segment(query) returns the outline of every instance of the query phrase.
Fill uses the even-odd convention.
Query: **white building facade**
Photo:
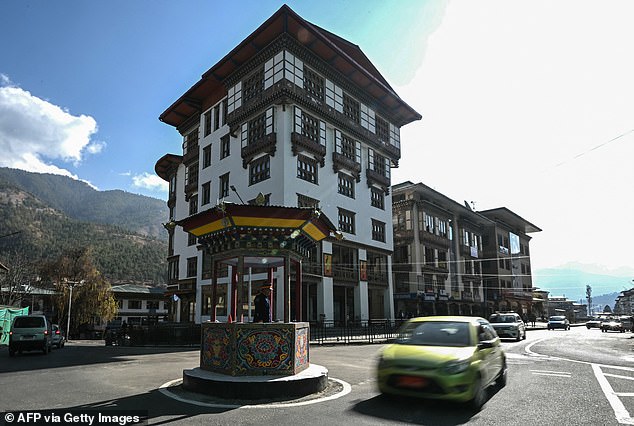
[[[320,243],[303,262],[302,317],[293,320],[342,322],[394,317],[391,262],[393,247],[390,168],[397,166],[401,154],[400,127],[421,116],[401,100],[356,46],[304,20],[284,5],[280,10],[206,73],[201,80],[160,116],[161,120],[177,128],[183,137],[183,153],[165,155],[156,164],[157,174],[170,183],[169,197],[170,217],[166,227],[170,235],[168,293],[176,298],[174,320],[199,322],[209,320],[214,304],[219,321],[225,319],[231,296],[226,290],[230,272],[220,273],[220,291],[215,304],[210,301],[211,272],[207,254],[198,242],[174,223],[224,202],[252,204],[256,201],[269,205],[319,208],[341,232],[342,239],[330,238]],[[244,275],[244,288],[250,296],[240,300],[251,300],[258,283],[270,279],[263,270]],[[281,280],[284,275],[278,270],[272,279]]]

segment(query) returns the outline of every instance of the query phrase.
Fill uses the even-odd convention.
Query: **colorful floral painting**
[[[229,370],[231,361],[230,329],[217,327],[203,327],[203,336],[201,352],[201,368],[209,370]]]
[[[292,341],[293,333],[286,330],[273,330],[269,331],[255,330],[245,330],[236,336],[237,351],[236,370],[238,374],[250,371],[272,374],[276,372],[268,370],[278,370],[279,374],[283,374],[292,369]]]

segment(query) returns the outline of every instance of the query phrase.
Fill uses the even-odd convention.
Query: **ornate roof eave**
[[[399,126],[421,119],[421,115],[400,98],[357,46],[303,19],[287,6],[283,5],[280,9],[216,64],[201,76],[200,80],[158,117],[161,121],[178,128],[192,116],[199,114],[203,100],[212,96],[212,102],[219,101],[226,93],[224,81],[259,52],[264,49],[281,34],[285,33],[290,35],[309,49],[312,53],[321,58],[343,74],[349,76],[350,80],[359,87],[363,87],[384,105],[385,109],[392,112]]]

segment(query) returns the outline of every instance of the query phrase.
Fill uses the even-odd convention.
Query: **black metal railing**
[[[345,344],[356,343],[383,343],[393,340],[396,336],[398,331],[404,320],[374,319],[369,320],[357,321],[323,321],[310,323],[310,343],[317,344],[326,344],[341,343]]]
[[[399,329],[405,320],[373,319],[360,321],[331,321],[310,322],[310,344],[343,344],[366,343],[383,343],[393,340],[396,336]],[[130,337],[125,341],[131,346],[162,346],[199,347],[201,343],[201,325],[189,323],[160,323],[155,325],[133,326],[129,327],[126,333]]]

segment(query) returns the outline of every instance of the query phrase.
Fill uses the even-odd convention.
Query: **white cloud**
[[[147,189],[152,191],[163,192],[167,193],[169,187],[168,183],[156,175],[145,172],[141,174],[133,176],[132,180],[135,187]]]
[[[9,78],[5,75],[0,75],[0,147],[2,154],[0,158],[0,166],[24,169],[28,171],[60,174],[77,178],[68,171],[51,164],[52,159],[77,164],[81,161],[84,153],[99,153],[103,147],[103,143],[91,142],[91,136],[97,132],[97,123],[92,117],[84,115],[74,116],[60,107],[41,99],[18,87],[11,86]]]
[[[422,115],[423,119],[402,128],[402,158],[398,169],[393,171],[393,183],[406,180],[425,183],[459,202],[475,200],[478,210],[505,206],[544,230],[533,235],[532,250],[533,267],[555,266],[570,261],[592,262],[614,267],[631,264],[630,241],[634,240],[632,184],[634,176],[631,160],[634,156],[634,122],[632,116],[634,93],[634,62],[628,53],[634,34],[630,19],[634,14],[634,3],[613,1],[597,7],[596,2],[578,1],[528,1],[450,2],[439,29],[430,36],[423,65],[410,85],[394,89]]]

